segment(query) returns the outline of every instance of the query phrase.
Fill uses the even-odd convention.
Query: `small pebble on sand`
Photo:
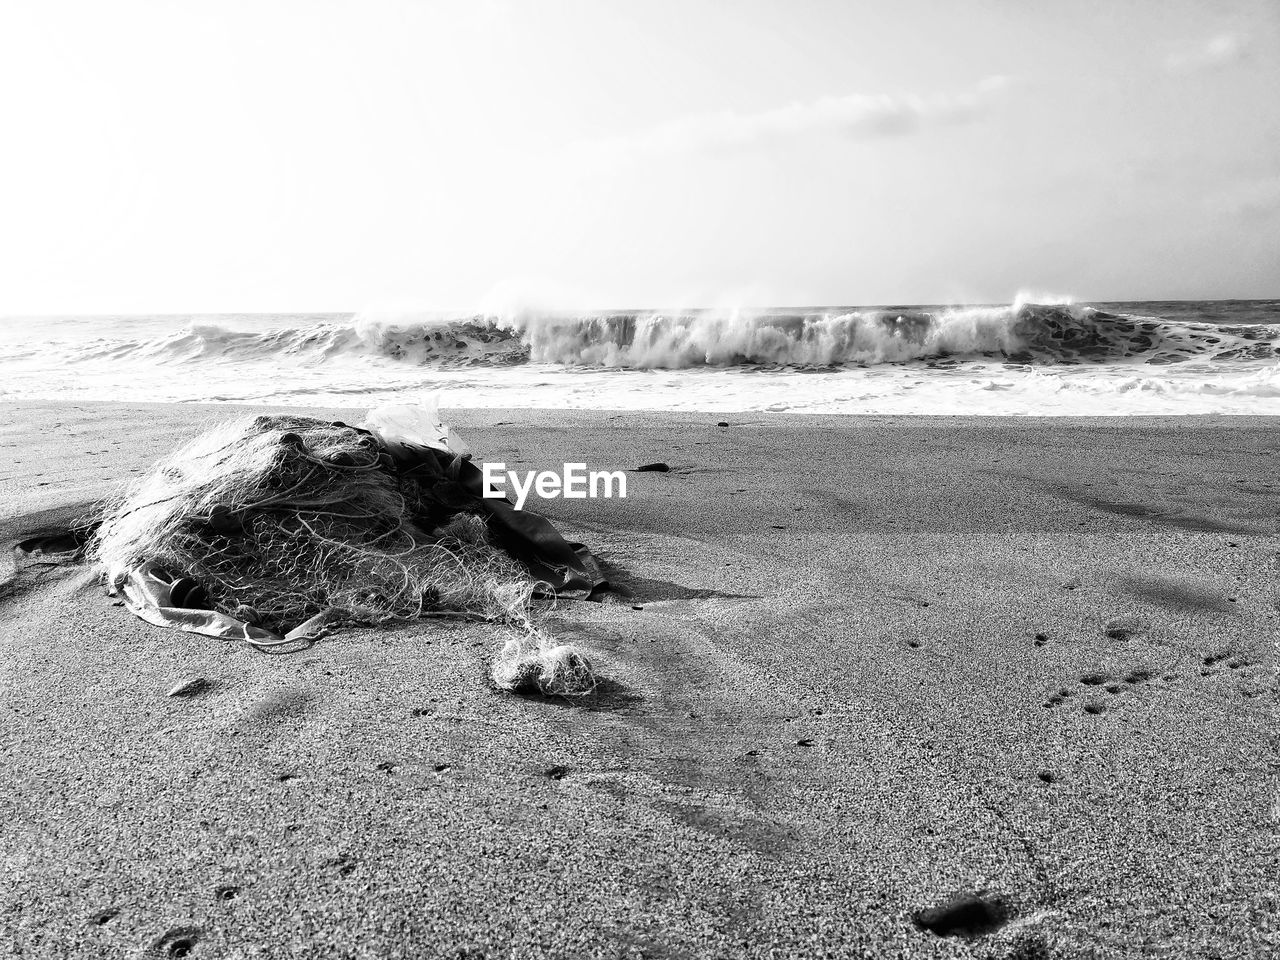
[[[190,697],[195,696],[204,691],[210,686],[210,681],[200,676],[191,676],[181,680],[167,691],[167,697]]]

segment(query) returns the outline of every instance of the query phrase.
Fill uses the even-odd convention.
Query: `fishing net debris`
[[[492,680],[502,689],[573,695],[590,691],[596,682],[590,663],[578,649],[556,643],[537,624],[557,595],[587,597],[605,585],[588,549],[564,541],[546,519],[513,509],[506,500],[485,497],[480,472],[431,409],[397,408],[372,412],[362,427],[287,414],[234,419],[202,434],[160,462],[105,509],[87,548],[134,613],[153,623],[221,637],[237,637],[264,649],[308,642],[338,626],[399,624],[429,617],[460,617],[492,623],[507,634],[491,670]]]

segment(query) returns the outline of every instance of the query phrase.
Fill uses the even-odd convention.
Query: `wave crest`
[[[353,319],[262,331],[235,330],[212,323],[199,323],[167,336],[145,341],[100,341],[83,350],[83,358],[146,356],[177,361],[268,359],[292,357],[318,362],[340,357],[361,356],[448,367],[544,363],[605,368],[646,369],[743,366],[813,368],[928,362],[935,365],[996,358],[1015,363],[1041,365],[1127,361],[1161,365],[1199,359],[1218,361],[1270,359],[1280,356],[1280,326],[1261,324],[1234,327],[1110,313],[1082,305],[1017,303],[1005,306],[944,308],[892,308],[806,312],[699,311],[562,315],[525,312],[507,317],[361,314]]]

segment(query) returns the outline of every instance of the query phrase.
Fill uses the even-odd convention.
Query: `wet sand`
[[[550,627],[588,650],[609,682],[588,701],[522,699],[494,692],[483,677],[501,638],[485,625],[441,623],[341,633],[288,657],[148,626],[112,604],[86,570],[56,570],[0,580],[0,736],[7,775],[0,783],[0,942],[24,957],[458,957],[1266,957],[1280,948],[1280,760],[1277,755],[1277,520],[1280,515],[1280,432],[1271,418],[1049,420],[473,411],[449,415],[477,455],[525,471],[579,460],[598,470],[667,461],[671,472],[628,473],[628,499],[530,502],[599,554],[630,597],[606,604],[562,603]],[[7,542],[85,509],[205,423],[245,408],[175,406],[0,404],[0,533]],[[957,928],[929,910],[962,893],[982,893],[990,907]],[[193,675],[208,683],[188,697],[165,694]]]

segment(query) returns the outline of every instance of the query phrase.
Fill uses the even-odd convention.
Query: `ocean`
[[[356,406],[437,396],[442,407],[518,407],[875,414],[1111,415],[1164,414],[1280,414],[1280,300],[851,307],[762,310],[621,311],[586,314],[527,312],[501,316],[397,313],[0,318],[0,400],[110,400]]]

